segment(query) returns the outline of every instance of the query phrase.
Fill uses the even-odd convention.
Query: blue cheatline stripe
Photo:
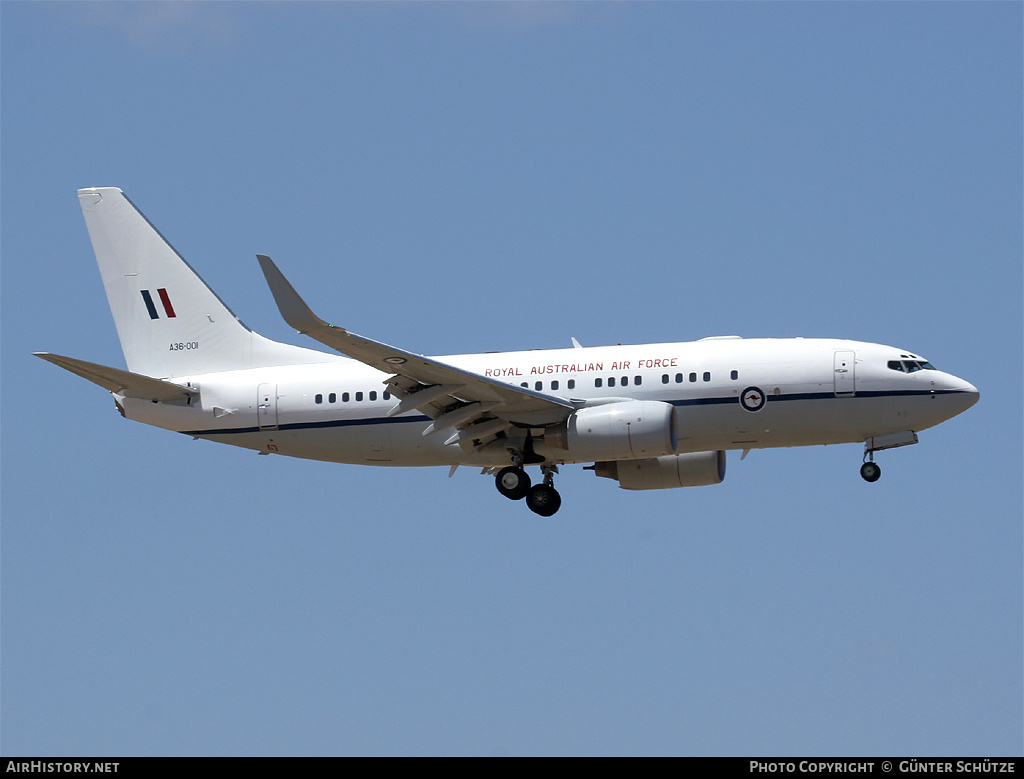
[[[370,425],[406,423],[425,423],[431,421],[424,414],[412,417],[377,417],[343,420],[331,420],[285,424],[266,428],[252,427],[179,431],[183,434],[197,436],[314,429],[337,428]],[[767,403],[798,400],[833,400],[848,401],[852,398],[867,398],[930,395],[962,394],[962,390],[908,390],[906,391],[875,391],[859,392],[854,396],[838,397],[832,392],[809,393],[768,396]],[[683,399],[664,401],[676,406],[720,405],[734,403],[739,404],[738,396],[726,396]]]
[[[838,396],[833,391],[808,393],[793,393],[776,396],[768,395],[765,401],[769,404],[784,401],[817,400],[843,400],[888,397],[962,394],[963,390],[913,390],[891,391],[881,390],[879,391],[858,391],[854,394]],[[736,396],[720,396],[666,401],[675,406],[690,406],[738,403],[740,399]]]
[[[148,290],[141,290],[141,293],[151,319],[158,319],[158,314],[150,293]]]
[[[330,428],[414,422],[423,424],[431,420],[424,415],[414,417],[380,417],[346,420],[328,420],[317,422],[311,422],[284,424],[265,428],[253,427],[180,431],[184,434],[197,436],[206,435],[233,434],[259,432],[270,432],[296,430]]]
[[[677,406],[718,405],[716,404],[738,403],[738,398],[733,396],[725,397],[712,397],[696,398],[666,401],[672,405]]]

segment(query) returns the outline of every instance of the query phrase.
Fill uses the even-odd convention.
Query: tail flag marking
[[[157,291],[168,318],[175,318],[175,313],[170,301],[169,297],[165,288],[159,288]]]
[[[160,318],[157,310],[149,290],[139,290],[151,319],[155,320]],[[176,316],[169,297],[165,288],[158,288],[157,292],[164,310],[168,318],[175,318]]]

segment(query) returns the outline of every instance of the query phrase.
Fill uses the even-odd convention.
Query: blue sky
[[[7,3],[0,5],[2,332],[2,639],[0,747],[4,754],[1019,754],[1022,746],[1022,102],[1022,6],[1018,3],[133,4]],[[280,320],[253,255],[269,253],[321,316],[369,336],[427,354],[644,342],[686,340],[712,335],[845,337],[906,347],[980,387],[979,405],[922,436],[920,445],[883,453],[878,484],[859,479],[860,446],[752,452],[719,486],[632,494],[575,466],[562,469],[563,510],[547,521],[504,499],[474,469],[374,469],[264,457],[122,421],[105,392],[30,355],[35,350],[124,365],[74,190],[88,186],[121,186],[247,324],[269,337],[307,345]]]

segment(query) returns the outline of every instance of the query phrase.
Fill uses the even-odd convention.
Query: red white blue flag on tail
[[[158,288],[157,293],[165,313],[168,318],[175,318],[175,313],[169,297],[165,288]],[[141,294],[151,319],[156,319],[160,318],[152,296],[149,290],[141,290]]]

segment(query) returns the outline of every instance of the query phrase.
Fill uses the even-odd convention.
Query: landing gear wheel
[[[496,487],[501,494],[511,500],[520,500],[527,496],[531,485],[531,481],[529,476],[523,468],[512,466],[508,466],[499,471],[495,478]]]
[[[548,517],[556,513],[560,507],[561,503],[561,499],[559,494],[553,487],[542,484],[531,487],[526,497],[527,504],[531,511],[541,516]]]
[[[860,474],[865,481],[870,482],[875,482],[880,478],[881,470],[877,464],[869,461],[864,463],[861,467]]]

